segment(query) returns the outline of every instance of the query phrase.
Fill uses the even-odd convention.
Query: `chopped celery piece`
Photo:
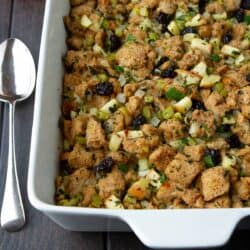
[[[151,110],[149,106],[144,106],[142,111],[142,115],[148,120],[150,120],[152,115]]]
[[[97,208],[101,207],[102,203],[101,197],[97,194],[96,194],[92,196],[92,201],[91,205],[96,208]]]
[[[63,143],[63,147],[64,151],[69,151],[70,149],[70,145],[68,141],[68,140],[65,139]]]
[[[110,113],[105,111],[99,110],[97,116],[100,120],[105,120],[109,119],[110,115]]]
[[[102,73],[103,74],[98,74],[97,78],[102,82],[106,82],[108,80],[108,76],[106,74]]]
[[[174,109],[170,106],[166,108],[162,111],[162,117],[167,120],[168,119],[172,118],[174,115]]]
[[[86,144],[86,138],[82,136],[78,136],[75,138],[76,142],[77,143],[82,145]]]
[[[146,95],[144,98],[144,102],[147,103],[152,103],[154,100],[153,96],[149,95]]]
[[[155,41],[159,38],[158,37],[157,33],[149,32],[147,40],[147,42]]]

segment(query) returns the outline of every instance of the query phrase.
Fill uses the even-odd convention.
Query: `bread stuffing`
[[[68,48],[63,58],[65,72],[63,80],[62,109],[60,121],[63,143],[60,155],[60,170],[56,180],[55,204],[63,206],[71,206],[116,209],[166,209],[189,208],[231,208],[250,207],[250,0],[226,0],[222,1],[210,0],[109,0],[105,1],[89,0],[71,0],[70,13],[64,19],[67,36],[66,41]]]

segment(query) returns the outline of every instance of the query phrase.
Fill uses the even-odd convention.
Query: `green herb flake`
[[[114,68],[114,70],[118,72],[119,73],[123,73],[124,72],[124,68],[118,65],[115,65]]]
[[[250,22],[250,16],[248,15],[244,17],[244,22],[246,22],[249,26]]]
[[[220,56],[216,54],[212,54],[210,57],[211,60],[215,62],[219,62],[221,58],[220,57]]]
[[[126,40],[128,42],[132,42],[136,40],[136,39],[133,35],[129,34]]]
[[[203,160],[204,163],[206,167],[213,167],[215,165],[211,156],[208,155],[204,157]]]
[[[128,165],[124,164],[120,164],[118,167],[118,169],[122,171],[123,173],[127,173],[128,171]]]
[[[172,100],[179,101],[185,97],[185,94],[181,92],[174,87],[172,87],[166,92],[165,97]]]
[[[163,173],[161,173],[160,176],[160,182],[163,183],[167,180],[165,179],[167,179],[165,174]]]

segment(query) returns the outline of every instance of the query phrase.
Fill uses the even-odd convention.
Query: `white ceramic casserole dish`
[[[234,209],[217,209],[157,210],[115,210],[69,207],[60,207],[54,205],[54,182],[58,169],[58,158],[60,147],[60,132],[58,126],[58,120],[60,115],[61,93],[63,70],[62,57],[66,51],[65,41],[66,35],[62,17],[69,12],[69,0],[47,0],[46,4],[44,24],[41,45],[37,84],[36,92],[34,120],[32,138],[28,183],[28,192],[30,201],[34,207],[41,211],[62,227],[69,230],[78,231],[127,231],[132,229],[144,244],[150,247],[160,248],[171,247],[208,247],[222,245],[228,240],[238,222],[243,218],[250,214],[250,208]]]

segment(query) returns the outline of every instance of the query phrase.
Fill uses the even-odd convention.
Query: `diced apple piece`
[[[190,97],[187,96],[185,97],[178,102],[173,105],[173,106],[178,112],[183,113],[187,112],[191,107],[192,105],[192,101]]]
[[[212,74],[210,75],[205,75],[201,81],[200,83],[200,87],[208,88],[212,87],[215,83],[219,82],[221,78],[220,75]]]

